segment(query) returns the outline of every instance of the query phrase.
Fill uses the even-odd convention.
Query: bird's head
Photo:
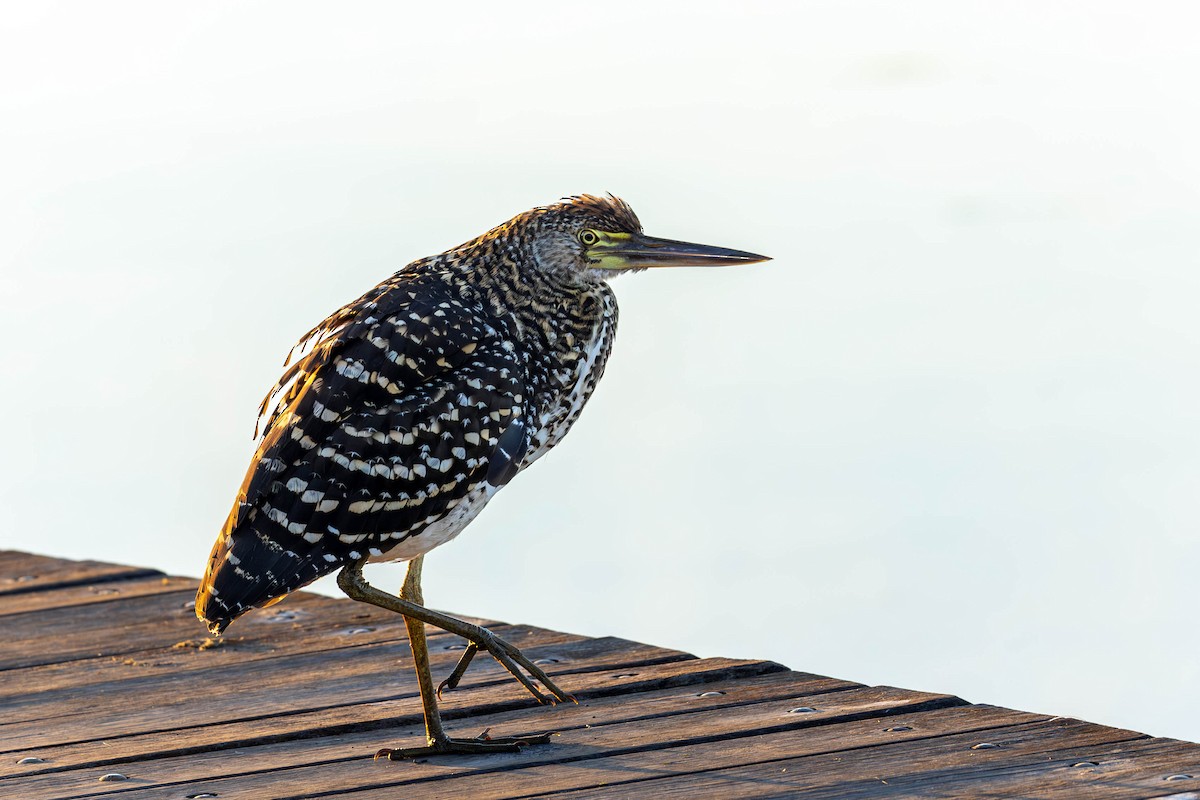
[[[604,280],[619,274],[653,267],[712,266],[761,262],[770,258],[748,252],[647,236],[634,212],[626,202],[611,195],[604,197],[580,195],[534,210],[528,220],[533,229],[531,244],[534,258],[540,268],[549,271],[565,270],[594,279]]]

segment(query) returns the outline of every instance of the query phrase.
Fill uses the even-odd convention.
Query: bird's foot
[[[478,628],[475,636],[469,637],[470,643],[450,676],[438,685],[437,694],[440,699],[443,691],[455,689],[478,651],[483,650],[489,653],[517,679],[533,696],[541,704],[552,704],[556,701],[578,703],[574,697],[557,686],[544,671],[527,657],[516,647],[497,636],[485,628]],[[537,680],[549,695],[534,684],[533,680]]]
[[[374,760],[385,759],[393,761],[409,760],[440,755],[470,755],[496,753],[516,753],[526,746],[549,743],[552,733],[545,733],[521,737],[500,737],[494,738],[489,735],[489,729],[485,729],[478,737],[471,739],[456,739],[447,737],[440,739],[430,739],[426,746],[407,748],[384,748],[375,753]]]

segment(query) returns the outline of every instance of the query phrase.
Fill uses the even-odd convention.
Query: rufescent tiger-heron
[[[555,446],[573,425],[602,375],[614,340],[618,311],[609,278],[644,268],[744,264],[768,260],[753,253],[646,236],[630,205],[617,198],[582,195],[528,211],[457,247],[411,263],[304,334],[260,410],[261,440],[211,555],[197,598],[196,613],[216,635],[249,609],[265,606],[337,569],[339,585],[351,598],[397,612],[404,617],[415,662],[427,734],[426,746],[379,751],[393,759],[434,754],[510,751],[548,737],[451,739],[442,727],[437,705],[441,690],[455,687],[478,650],[489,652],[540,702],[574,700],[518,649],[482,627],[424,608],[420,584],[424,553],[458,535],[501,487]],[[469,642],[457,667],[435,692],[430,675],[424,624],[456,634]],[[408,573],[398,597],[369,585],[361,574],[365,562],[408,561]]]

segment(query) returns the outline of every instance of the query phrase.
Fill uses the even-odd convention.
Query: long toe
[[[516,678],[539,703],[552,705],[555,701],[572,702],[575,699],[555,685],[540,667],[533,664],[518,648],[502,639],[486,629],[480,628],[478,636],[471,638],[477,647],[489,653]],[[462,677],[457,667],[447,683],[442,688],[453,688],[457,682],[456,677]],[[552,697],[542,692],[529,676],[538,681],[551,693]],[[467,660],[465,655],[459,665],[464,671],[463,662]]]
[[[436,692],[438,699],[441,699],[443,692],[453,690],[458,686],[474,657],[478,653],[479,649],[478,645],[474,642],[470,642],[464,651],[458,663],[450,675],[438,685]]]
[[[384,759],[398,761],[446,755],[472,755],[520,752],[523,747],[550,743],[553,733],[544,733],[527,736],[490,738],[485,731],[481,737],[473,739],[456,739],[450,738],[424,746],[407,748],[383,748],[375,753],[375,760]]]

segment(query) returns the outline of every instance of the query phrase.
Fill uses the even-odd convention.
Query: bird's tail
[[[299,537],[289,537],[287,548],[272,535],[275,524],[264,517],[236,522],[236,507],[212,550],[205,573],[197,593],[195,609],[197,616],[215,636],[220,634],[237,618],[251,609],[270,605],[281,600],[289,593],[309,583],[331,569],[321,570],[317,563],[332,568],[324,559],[313,560],[308,552],[295,552],[304,541]]]
[[[232,553],[236,506],[212,549],[207,565],[196,596],[195,613],[213,635],[220,635],[233,620],[250,608],[253,604],[246,604],[246,592],[237,590],[234,579],[237,575],[240,558]]]

